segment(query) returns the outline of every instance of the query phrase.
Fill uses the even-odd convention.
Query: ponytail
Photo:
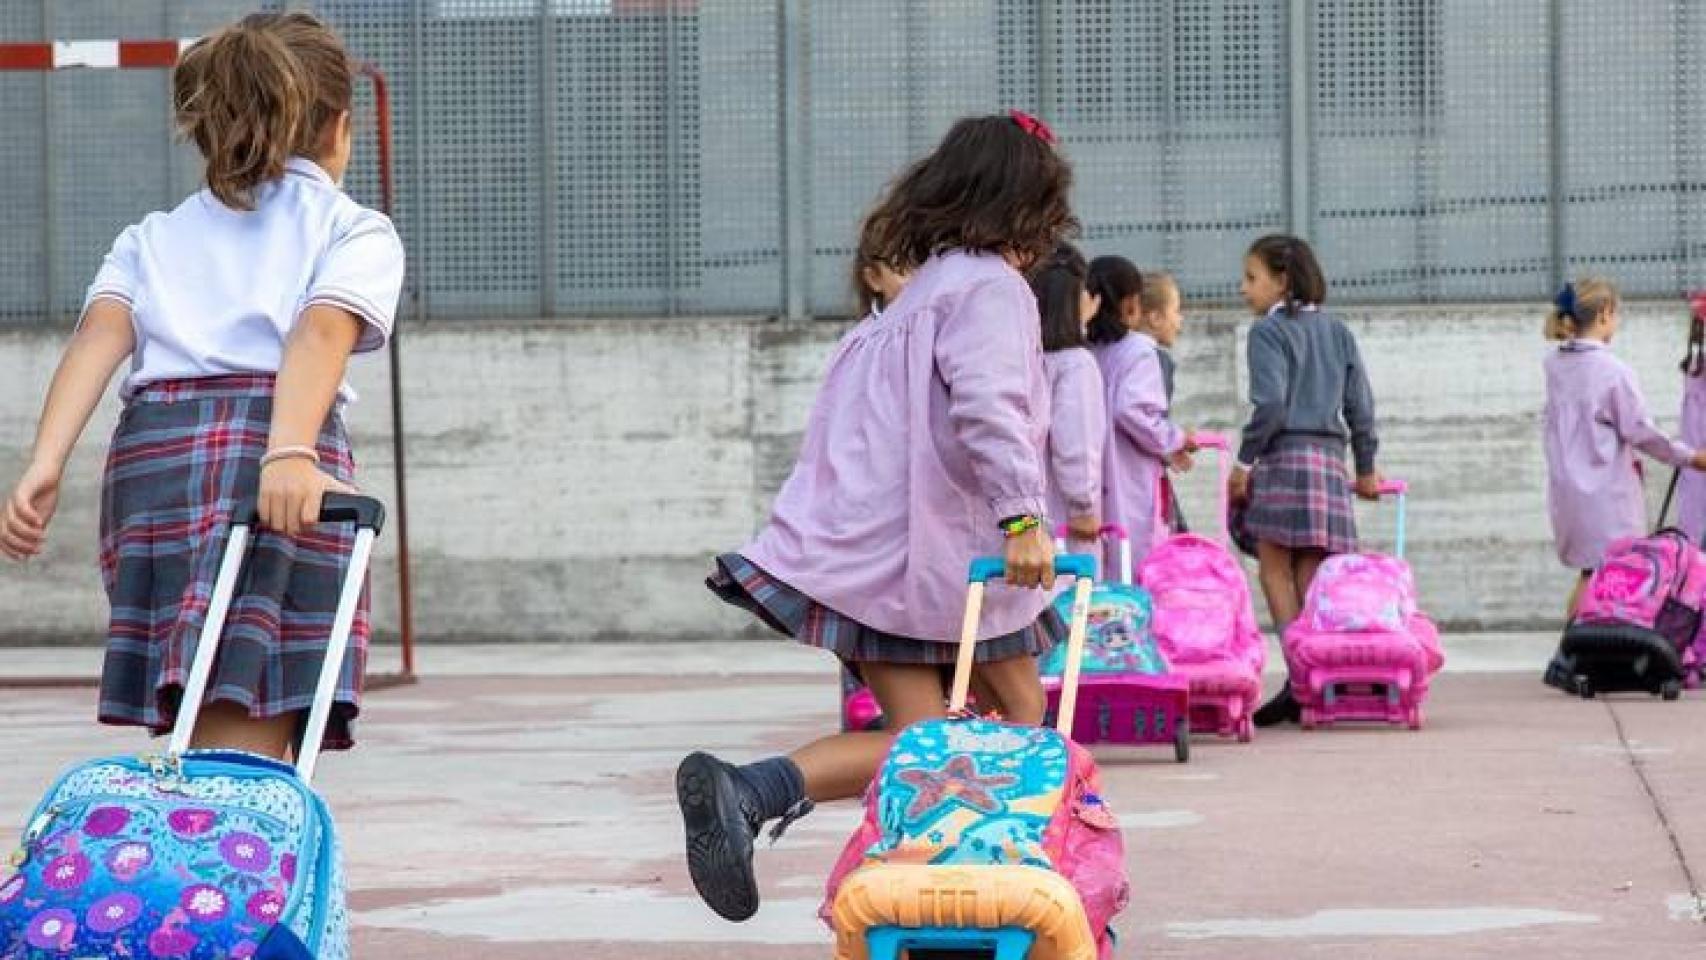
[[[1258,258],[1271,273],[1286,278],[1285,306],[1288,313],[1295,313],[1301,305],[1322,305],[1328,296],[1326,279],[1312,248],[1305,240],[1289,235],[1276,234],[1259,238],[1248,251],[1248,256]]]
[[[1701,376],[1706,370],[1706,359],[1702,359],[1706,351],[1706,291],[1698,291],[1690,296],[1690,325],[1687,349],[1681,368],[1686,375],[1696,377]]]
[[[349,109],[352,99],[352,71],[342,43],[328,28],[309,14],[253,14],[191,45],[180,61],[172,77],[174,114],[179,132],[197,146],[206,161],[205,178],[209,189],[225,206],[238,210],[254,210],[256,189],[283,176],[289,159],[295,155],[313,155],[328,124]]]
[[[1144,289],[1143,275],[1130,260],[1120,256],[1109,255],[1096,258],[1090,263],[1086,283],[1087,291],[1099,298],[1098,310],[1089,324],[1088,339],[1093,344],[1113,343],[1123,338],[1129,331],[1124,322],[1123,305],[1127,299],[1142,296]]]
[[[1572,283],[1567,283],[1554,298],[1553,307],[1546,320],[1544,334],[1547,340],[1562,341],[1577,338],[1597,325],[1604,315],[1615,309],[1621,295],[1614,284],[1601,277],[1585,277]]]

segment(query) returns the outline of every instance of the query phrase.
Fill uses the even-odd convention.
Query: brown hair
[[[1544,328],[1545,339],[1561,341],[1574,338],[1596,325],[1605,313],[1616,307],[1620,300],[1620,293],[1615,285],[1603,277],[1585,277],[1565,286],[1555,299],[1553,308],[1547,316]]]
[[[1079,226],[1067,203],[1072,180],[1070,165],[1042,135],[1028,131],[1009,114],[964,118],[954,124],[937,148],[901,174],[872,216],[875,226],[874,244],[877,255],[901,270],[913,270],[933,255],[952,249],[1016,256],[1025,265],[1042,259]]]
[[[1115,255],[1103,255],[1090,262],[1086,284],[1090,293],[1100,298],[1098,309],[1089,325],[1088,338],[1093,345],[1117,342],[1129,332],[1123,318],[1123,304],[1129,298],[1138,296],[1141,305],[1145,286],[1144,276],[1128,258]]]
[[[1699,377],[1706,371],[1706,293],[1696,292],[1689,296],[1690,314],[1690,323],[1687,348],[1681,368],[1688,376]]]
[[[1139,296],[1139,302],[1145,316],[1165,309],[1173,297],[1180,295],[1180,289],[1174,276],[1170,273],[1162,271],[1151,271],[1143,275],[1143,284]]]
[[[1030,283],[1037,300],[1043,349],[1049,352],[1086,345],[1081,309],[1087,270],[1087,265],[1081,253],[1071,244],[1063,243],[1033,270]]]
[[[270,14],[257,12],[198,41],[186,50],[172,76],[174,114],[180,133],[196,144],[206,161],[206,183],[213,194],[229,208],[253,210],[255,188],[284,176],[286,162],[294,155],[310,155],[317,149],[321,135],[352,103],[352,69],[346,50],[337,36],[317,18],[304,13]]]
[[[882,267],[893,269],[892,263],[878,252],[877,245],[879,238],[877,212],[873,211],[863,222],[853,258],[851,273],[851,287],[857,301],[856,317],[874,308],[883,309],[887,307],[881,291],[873,288],[866,278],[867,268]]]
[[[1327,285],[1324,274],[1312,249],[1306,241],[1293,236],[1276,234],[1263,237],[1252,244],[1247,255],[1258,259],[1270,272],[1286,277],[1286,291],[1285,304],[1288,312],[1294,312],[1298,306],[1305,304],[1319,305],[1325,302],[1327,295]]]

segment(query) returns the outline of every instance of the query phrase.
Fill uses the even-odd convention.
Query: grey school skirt
[[[125,407],[112,442],[104,477],[100,526],[102,575],[112,610],[100,694],[99,718],[103,723],[144,726],[157,734],[167,732],[175,721],[225,543],[229,516],[237,500],[254,494],[270,428],[273,378],[234,376],[162,383],[146,387]],[[349,524],[318,526],[294,540],[270,532],[257,535],[233,600],[206,700],[237,703],[258,719],[309,710],[355,533]],[[324,744],[328,750],[351,747],[370,628],[365,590],[354,624]],[[316,443],[324,469],[346,483],[353,479],[354,463],[341,419],[332,416]]]

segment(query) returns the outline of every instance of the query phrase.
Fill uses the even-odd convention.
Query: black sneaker
[[[759,907],[759,897],[753,865],[753,842],[763,822],[745,785],[732,765],[697,751],[681,761],[676,778],[677,793],[685,828],[687,865],[696,889],[708,906],[724,919],[739,922],[751,918]]]
[[[1294,723],[1301,720],[1301,707],[1294,697],[1289,682],[1274,697],[1253,714],[1253,724],[1259,728],[1267,728],[1289,722]]]

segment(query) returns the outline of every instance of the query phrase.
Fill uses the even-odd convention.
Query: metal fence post
[[[1313,233],[1313,207],[1311,157],[1313,73],[1311,26],[1312,0],[1289,0],[1287,26],[1288,44],[1289,104],[1286,173],[1288,181],[1288,220],[1290,232],[1306,239]]]
[[[555,315],[558,301],[556,283],[557,245],[554,231],[557,215],[557,125],[555,117],[557,68],[553,0],[538,0],[539,84],[539,173],[541,186],[540,199],[540,275],[539,290],[540,316]]]
[[[58,260],[58,205],[55,173],[56,169],[55,130],[51,76],[49,71],[41,74],[42,108],[42,152],[44,199],[43,252],[44,268],[42,272],[44,285],[43,316],[50,324],[59,320],[58,302],[59,265]],[[52,41],[56,34],[52,13],[53,7],[52,0],[41,0],[41,13],[42,41]]]
[[[782,274],[783,316],[792,323],[810,320],[811,255],[809,207],[810,199],[809,61],[810,39],[809,27],[810,0],[778,0],[781,75],[780,81],[782,201]]]
[[[1548,197],[1550,264],[1554,289],[1563,284],[1567,268],[1565,252],[1566,235],[1565,214],[1565,158],[1563,148],[1565,121],[1562,91],[1563,26],[1562,21],[1562,0],[1549,0],[1547,8],[1548,30]]]

